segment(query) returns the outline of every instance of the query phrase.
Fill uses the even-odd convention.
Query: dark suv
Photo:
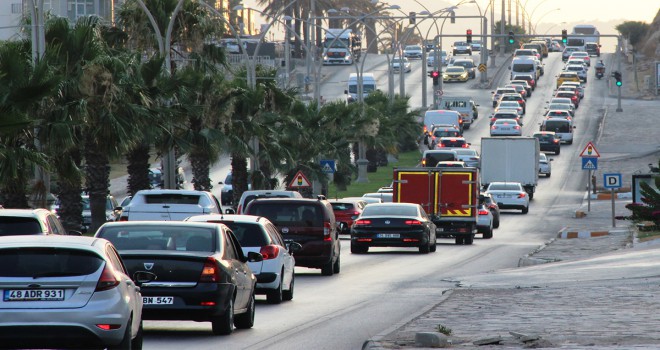
[[[600,57],[600,49],[601,45],[597,43],[593,42],[589,42],[585,44],[585,50],[589,55],[590,56],[595,56]]]
[[[539,140],[540,151],[544,152],[545,151],[552,152],[556,155],[560,155],[560,144],[561,139],[553,131],[541,131],[540,132],[536,132],[532,135]]]
[[[296,198],[269,198],[265,199],[256,199],[249,203],[244,213],[248,215],[264,216],[277,226],[285,241],[295,241],[303,247],[295,253],[296,266],[321,269],[322,274],[328,276],[340,272],[340,249],[339,232],[332,206],[327,200]]]

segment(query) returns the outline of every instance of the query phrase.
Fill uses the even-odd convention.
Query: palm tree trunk
[[[233,203],[238,203],[242,195],[248,188],[248,182],[247,159],[243,155],[232,153],[231,157],[232,173],[233,178],[232,181]]]
[[[193,150],[188,155],[191,166],[191,170],[193,175],[194,183],[194,189],[200,191],[211,191],[212,187],[211,181],[209,176],[210,170],[210,159],[206,153]]]
[[[86,138],[84,152],[86,180],[86,189],[89,195],[91,215],[91,225],[88,232],[95,232],[106,220],[105,212],[109,186],[110,186],[109,176],[110,172],[110,164],[108,155],[99,149],[98,142],[93,135],[89,134]]]
[[[4,197],[3,207],[8,208],[14,208],[25,209],[30,208],[28,204],[27,197],[27,193],[26,189],[27,185],[26,177],[18,177],[11,180],[4,184],[2,192],[2,197]]]
[[[79,150],[77,149],[72,151],[62,153],[54,162],[56,169],[59,206],[57,213],[63,225],[67,231],[73,230],[77,231],[81,231],[83,220],[82,215],[83,207],[81,198],[82,188],[82,175],[79,169],[81,162],[81,156]]]
[[[127,170],[128,174],[128,194],[132,197],[138,190],[150,189],[149,169],[150,167],[150,157],[149,153],[150,149],[149,144],[145,143],[141,143],[125,155],[128,162]]]

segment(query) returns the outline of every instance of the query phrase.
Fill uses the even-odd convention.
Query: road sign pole
[[[611,196],[612,214],[612,227],[616,227],[615,218],[615,195],[614,188],[611,188]]]
[[[588,197],[588,212],[590,212],[591,202],[591,179],[592,173],[591,175],[591,170],[588,170]]]

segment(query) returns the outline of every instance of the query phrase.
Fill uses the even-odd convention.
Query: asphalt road
[[[237,331],[229,337],[212,336],[210,324],[185,321],[145,321],[145,349],[215,348],[244,349],[360,349],[364,341],[442,297],[443,291],[453,287],[450,277],[458,275],[471,275],[498,269],[516,267],[520,257],[554,236],[561,227],[561,220],[581,202],[586,176],[580,167],[578,156],[582,145],[594,138],[601,115],[598,111],[606,85],[592,80],[587,86],[586,96],[577,114],[575,143],[564,148],[560,156],[554,157],[552,178],[541,179],[528,215],[523,215],[516,211],[504,211],[500,228],[496,229],[492,240],[477,239],[472,246],[455,246],[452,240],[441,240],[436,253],[421,255],[414,249],[377,248],[364,255],[351,255],[348,240],[342,240],[341,273],[331,277],[321,276],[319,270],[297,268],[295,293],[293,301],[277,305],[266,305],[264,296],[259,296],[254,329]],[[543,108],[555,85],[554,76],[561,68],[561,60],[555,53],[545,60],[546,73],[529,102],[527,114],[524,119],[523,135],[530,135],[537,130]],[[473,89],[476,82],[445,84],[445,94],[470,95],[480,104],[480,117],[475,124],[464,136],[479,150],[481,137],[490,135],[487,115],[491,112],[490,91]],[[342,98],[347,76],[354,67],[328,67],[322,90],[326,98]],[[419,97],[422,91],[419,78],[421,61],[413,62],[413,73],[407,73],[406,88],[409,95]],[[365,66],[376,72],[381,72],[379,83],[387,92],[387,76],[382,57],[376,57],[375,62],[366,61]]]

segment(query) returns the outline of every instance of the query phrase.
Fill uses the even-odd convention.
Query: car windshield
[[[417,209],[415,206],[405,205],[367,205],[362,214],[363,217],[372,216],[410,216],[414,217],[417,216]]]
[[[455,41],[454,46],[466,46],[468,45],[467,42],[456,42]]]
[[[474,67],[474,63],[470,61],[456,61],[452,64],[456,66],[461,66],[466,68],[470,68]]]
[[[446,70],[447,73],[461,73],[465,71],[466,70],[462,67],[448,67]]]

